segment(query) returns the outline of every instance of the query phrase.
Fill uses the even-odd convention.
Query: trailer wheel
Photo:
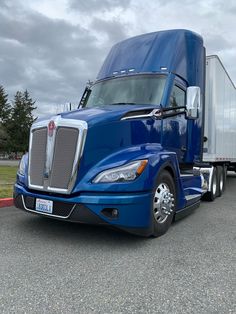
[[[223,168],[224,181],[224,185],[223,190],[224,191],[226,187],[227,175],[227,166],[224,165]]]
[[[224,189],[225,181],[224,168],[221,166],[217,166],[217,177],[218,175],[217,181],[217,185],[218,195],[219,197],[222,196]]]
[[[174,216],[176,204],[176,193],[174,181],[172,177],[168,171],[164,170],[159,175],[155,189],[152,207],[153,236],[156,237],[163,235],[169,228],[172,222]]]
[[[215,166],[213,170],[211,185],[210,187],[210,191],[208,191],[208,192],[204,194],[203,199],[207,201],[214,201],[217,196],[218,188],[218,182],[217,169]]]

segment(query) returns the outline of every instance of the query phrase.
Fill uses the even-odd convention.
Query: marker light
[[[19,164],[18,170],[18,174],[23,175],[25,174],[25,161],[26,155],[23,155]]]

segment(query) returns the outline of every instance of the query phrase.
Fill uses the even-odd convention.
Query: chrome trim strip
[[[200,199],[201,197],[201,193],[200,195],[198,194],[192,194],[194,195],[189,195],[185,196],[185,199],[188,201],[195,199]]]
[[[70,194],[73,188],[76,178],[79,162],[82,155],[85,143],[88,126],[86,121],[81,120],[69,119],[65,119],[58,115],[46,120],[36,122],[32,125],[30,133],[29,150],[29,159],[28,176],[29,188],[37,190],[46,191],[56,192],[64,194]],[[53,160],[54,148],[56,134],[58,127],[63,127],[76,128],[79,130],[79,134],[77,144],[75,156],[72,169],[72,173],[70,181],[67,189],[63,189],[49,186],[51,171],[52,164]],[[32,142],[33,138],[32,134],[34,130],[42,128],[48,128],[48,125],[51,120],[53,120],[55,124],[55,128],[53,137],[51,139],[48,135],[47,142],[46,157],[45,172],[47,172],[47,178],[44,178],[44,186],[39,185],[35,185],[31,183],[30,171],[31,167],[31,154]]]
[[[121,118],[121,120],[126,120],[140,118],[153,118],[151,117],[160,118],[162,116],[162,112],[161,109],[155,109],[153,110],[148,114],[139,115],[135,115]],[[140,111],[142,111],[141,109]]]
[[[42,212],[36,211],[37,210],[32,210],[26,207],[23,195],[21,195],[23,205],[25,210],[33,213],[39,214],[44,216],[48,216],[56,218],[65,219],[69,218],[77,204],[74,204],[74,205],[71,210],[68,216],[64,216],[54,215]]]
[[[58,124],[58,120],[59,116],[54,117],[56,118],[50,119],[54,121],[55,125],[55,129],[52,136],[47,136],[46,156],[46,162],[45,166],[44,173],[47,174],[47,178],[44,177],[44,189],[47,188],[49,181],[50,176],[53,162],[54,152],[55,139],[56,137]],[[47,132],[48,130],[48,124],[47,126]]]
[[[193,177],[194,176],[193,173],[191,174],[180,174],[180,177],[189,177],[189,176]]]

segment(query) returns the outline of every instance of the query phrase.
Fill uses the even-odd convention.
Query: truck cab
[[[205,69],[206,57],[202,37],[188,30],[171,30],[146,34],[122,41],[113,47],[105,60],[95,82],[86,87],[77,110],[37,120],[32,126],[30,135],[29,152],[22,159],[17,176],[14,193],[16,207],[35,214],[44,215],[53,218],[83,223],[109,225],[135,234],[147,236],[159,236],[165,233],[173,220],[186,214],[200,204],[200,199],[204,193],[211,199],[213,194],[212,187],[216,181],[215,197],[219,187],[219,174],[214,173],[214,167],[208,163],[203,163],[205,89]],[[222,179],[225,175],[225,169],[222,165]]]

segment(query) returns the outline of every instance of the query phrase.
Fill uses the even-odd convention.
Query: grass
[[[13,189],[13,185],[15,181],[16,178],[17,166],[0,166],[0,198],[8,198],[12,197]]]

